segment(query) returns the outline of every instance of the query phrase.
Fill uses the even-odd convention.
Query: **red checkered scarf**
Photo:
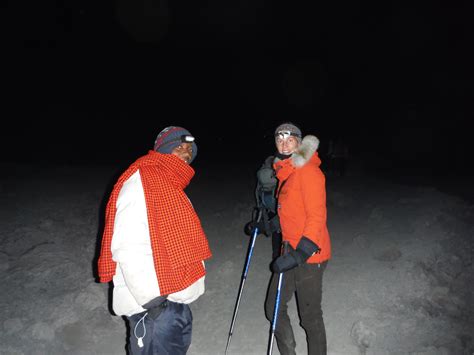
[[[110,282],[115,274],[116,264],[112,259],[111,246],[118,195],[125,181],[139,169],[145,196],[150,236],[155,266],[161,294],[170,294],[184,289],[206,274],[202,261],[208,258],[212,255],[204,232],[199,219],[191,203],[184,192],[184,188],[188,185],[195,172],[190,166],[176,156],[149,151],[149,153],[135,161],[120,177],[114,187],[108,202],[105,215],[105,225],[102,240],[101,252],[98,262],[98,269],[100,282]]]

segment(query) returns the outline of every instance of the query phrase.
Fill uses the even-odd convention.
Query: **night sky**
[[[80,163],[128,163],[151,148],[158,132],[167,125],[183,125],[196,136],[200,150],[198,158],[204,161],[259,161],[273,150],[272,132],[285,119],[299,124],[304,132],[318,135],[323,145],[331,138],[341,136],[348,142],[352,153],[375,156],[384,161],[382,165],[458,173],[472,172],[471,145],[474,93],[473,2],[400,1],[274,2],[261,0],[217,1],[118,0],[114,1],[47,1],[15,0],[3,5],[1,16],[3,48],[1,158],[3,162]]]

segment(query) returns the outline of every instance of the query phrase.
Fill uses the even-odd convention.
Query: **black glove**
[[[289,270],[306,262],[307,259],[314,254],[320,251],[320,249],[317,244],[316,244],[306,237],[303,236],[297,246],[296,250],[290,247],[290,249],[287,254],[282,255],[275,259],[271,266],[272,271],[275,273],[281,273]]]
[[[258,222],[253,220],[249,222],[244,226],[244,233],[249,236],[252,236],[255,228],[258,228],[258,234],[262,234],[267,235],[265,228],[263,220]]]

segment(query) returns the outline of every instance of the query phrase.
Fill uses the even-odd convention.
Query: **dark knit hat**
[[[299,127],[298,127],[294,124],[290,122],[286,122],[286,123],[281,124],[276,128],[275,133],[275,137],[283,133],[295,136],[298,140],[300,143],[302,139],[302,133]]]
[[[158,135],[155,141],[154,146],[154,150],[160,153],[165,154],[171,154],[174,149],[182,143],[192,143],[192,157],[190,163],[194,160],[197,154],[197,146],[194,138],[189,131],[181,127],[175,126],[169,126],[162,130]]]

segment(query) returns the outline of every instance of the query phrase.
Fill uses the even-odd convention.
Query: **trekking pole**
[[[273,316],[271,328],[271,333],[267,355],[271,355],[272,354],[274,338],[278,315],[279,306],[280,302],[281,288],[283,280],[283,273],[279,273],[277,290],[275,303]],[[287,253],[288,251],[288,242],[284,241],[282,245],[282,255]]]
[[[252,256],[256,238],[258,234],[258,227],[255,227],[253,233],[249,247],[248,255],[246,259],[244,270],[242,277],[240,286],[238,296],[236,303],[232,320],[228,338],[225,353],[226,355],[232,337],[233,331],[234,326],[239,306],[244,286],[247,276],[249,268],[250,262]],[[260,220],[262,215],[262,211],[263,210],[259,209],[257,219],[257,224]]]

